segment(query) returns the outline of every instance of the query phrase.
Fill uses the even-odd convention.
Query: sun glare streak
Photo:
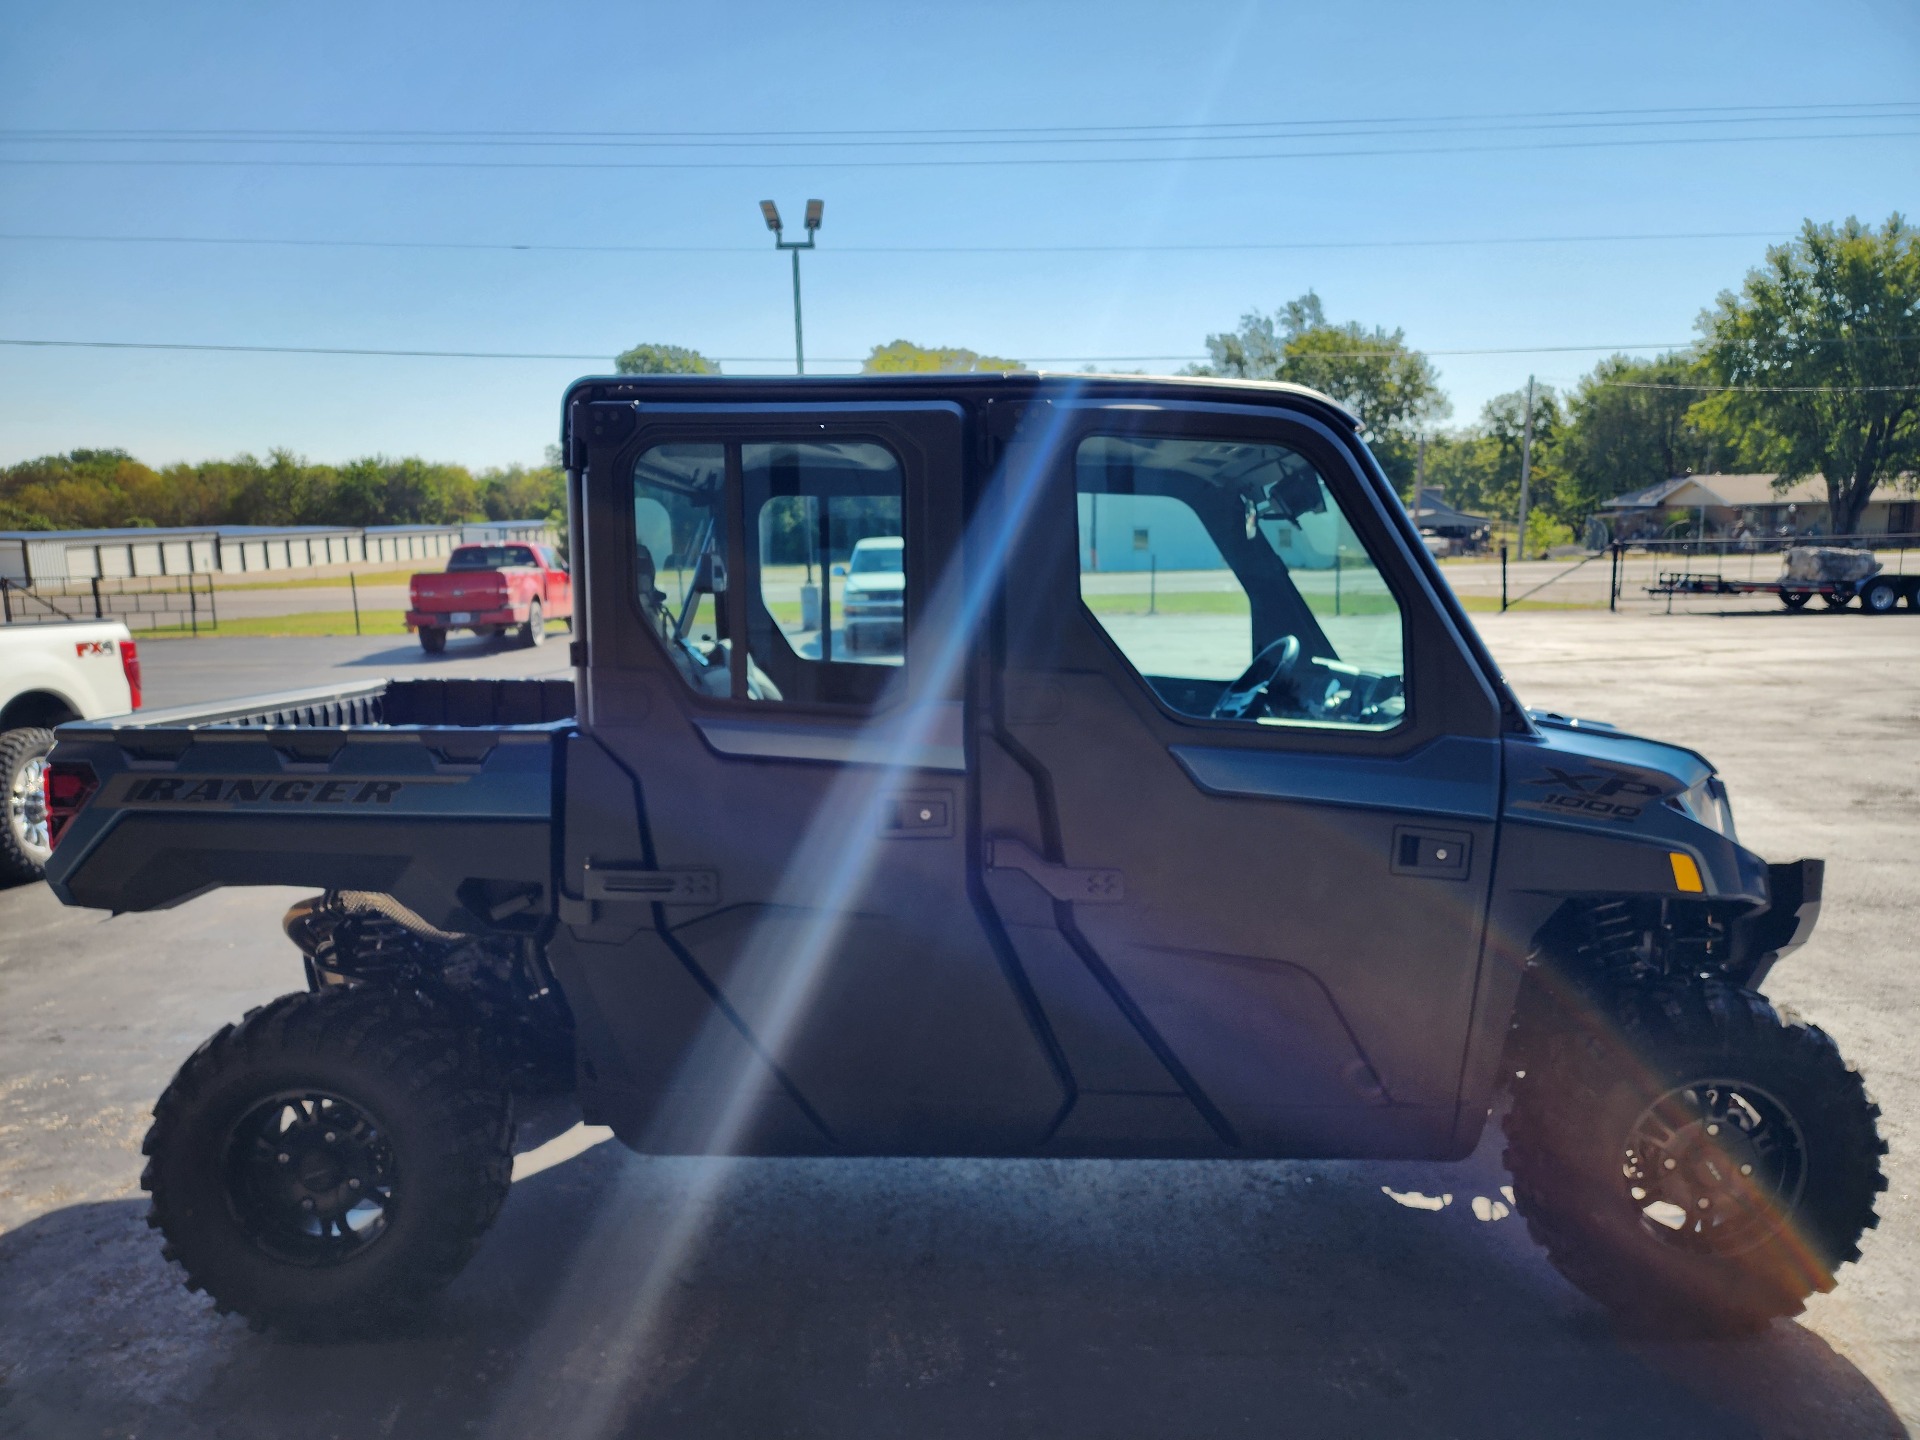
[[[777,1063],[786,1054],[874,868],[882,840],[873,819],[887,794],[911,774],[946,722],[947,704],[964,693],[966,670],[1012,550],[1056,457],[1064,405],[1056,403],[1035,442],[1013,447],[967,531],[961,554],[949,563],[913,639],[912,661],[902,680],[912,691],[901,717],[870,722],[869,734],[885,738],[884,762],[844,768],[802,837],[768,907],[777,914],[802,916],[800,924],[759,925],[748,941],[728,988],[766,983],[767,998],[755,1036],[761,1048],[746,1064],[718,1057],[739,1054],[736,1029],[717,1009],[711,1010],[677,1078],[716,1096],[702,1122],[707,1156],[723,1157],[739,1149],[769,1091],[763,1054]],[[629,1407],[643,1397],[674,1287],[694,1255],[736,1162],[712,1157],[697,1162],[665,1225],[645,1237],[634,1234],[637,1206],[630,1186],[606,1196],[488,1428],[500,1440],[537,1433],[560,1440],[599,1440],[621,1424]]]

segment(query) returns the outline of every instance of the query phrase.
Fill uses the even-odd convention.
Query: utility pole
[[[1534,433],[1534,405],[1535,379],[1530,374],[1526,394],[1521,471],[1517,546],[1520,557],[1524,560],[1526,552],[1525,538],[1530,498],[1531,453]]]
[[[807,238],[804,242],[786,242],[783,238],[782,222],[776,204],[768,199],[759,203],[767,228],[775,234],[776,250],[792,251],[792,275],[797,374],[804,375],[804,353],[801,300],[800,251],[815,248],[815,236],[822,222],[823,202],[817,199],[807,201],[804,218],[804,226]]]

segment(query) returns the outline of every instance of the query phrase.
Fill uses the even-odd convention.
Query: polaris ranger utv
[[[560,1090],[637,1152],[778,1155],[1464,1158],[1504,1092],[1514,1194],[1536,1237],[1570,1280],[1631,1321],[1726,1332],[1795,1313],[1857,1250],[1883,1185],[1875,1106],[1822,1031],[1781,1020],[1758,991],[1771,965],[1806,939],[1821,900],[1821,861],[1770,864],[1738,845],[1723,784],[1697,754],[1518,704],[1343,409],[1288,385],[1023,375],[846,379],[589,378],[565,396],[563,431],[580,608],[573,681],[392,682],[61,727],[48,782],[57,843],[47,877],[64,902],[131,912],[172,905],[218,885],[304,884],[322,891],[287,916],[307,986],[222,1030],[190,1057],[156,1106],[144,1182],[171,1258],[222,1307],[292,1332],[334,1333],[414,1308],[463,1265],[507,1194],[516,1098]],[[867,537],[900,537],[904,643],[853,647],[835,568]]]

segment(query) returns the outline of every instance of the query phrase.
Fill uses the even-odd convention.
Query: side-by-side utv
[[[681,377],[585,379],[564,397],[577,618],[572,681],[391,681],[63,727],[50,765],[51,885],[66,903],[141,912],[227,885],[304,885],[321,892],[287,916],[307,986],[212,1036],[159,1100],[146,1145],[153,1220],[190,1283],[256,1321],[308,1334],[356,1328],[415,1306],[462,1267],[507,1194],[516,1097],[561,1092],[643,1154],[1459,1159],[1472,1151],[1504,1090],[1512,1188],[1534,1235],[1572,1281],[1630,1320],[1725,1332],[1792,1314],[1854,1257],[1883,1185],[1875,1106],[1822,1031],[1782,1021],[1758,991],[1772,964],[1806,939],[1821,901],[1821,861],[1767,863],[1738,844],[1724,786],[1699,755],[1592,723],[1525,710],[1511,693],[1346,411],[1288,385],[1022,374],[774,381]],[[864,540],[898,548],[899,625],[862,634],[847,564]]]

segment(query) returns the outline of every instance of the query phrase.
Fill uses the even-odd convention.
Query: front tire
[[[40,879],[52,849],[43,786],[46,759],[56,740],[51,729],[24,727],[0,732],[0,881],[23,882]]]
[[[1783,1022],[1764,998],[1729,984],[1699,981],[1622,995],[1609,1016],[1567,1017],[1532,1044],[1505,1125],[1516,1199],[1531,1233],[1565,1277],[1633,1327],[1682,1334],[1742,1334],[1801,1311],[1810,1292],[1831,1290],[1838,1266],[1858,1258],[1860,1235],[1877,1223],[1873,1198],[1886,1187],[1879,1161],[1886,1150],[1860,1076],[1845,1064],[1831,1039],[1815,1027]]]
[[[460,1271],[498,1211],[510,1183],[512,1131],[508,1096],[481,1076],[469,1036],[410,999],[357,986],[282,997],[216,1033],[185,1063],[158,1103],[142,1150],[149,1158],[141,1184],[153,1197],[147,1223],[164,1234],[166,1257],[180,1266],[189,1290],[206,1290],[221,1313],[238,1312],[255,1324],[317,1339],[379,1331],[417,1309]]]

